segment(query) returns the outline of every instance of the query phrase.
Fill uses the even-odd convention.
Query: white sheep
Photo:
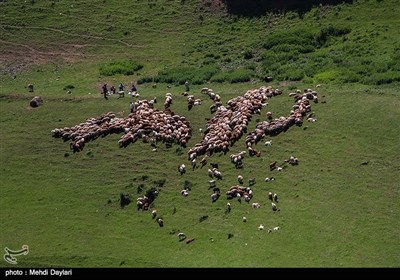
[[[258,228],[260,230],[264,230],[264,227],[261,223]]]
[[[238,179],[239,184],[243,184],[243,176],[239,175],[238,175],[237,179]]]
[[[178,170],[182,176],[186,171],[186,167],[185,164],[181,164],[178,168]]]
[[[220,195],[219,193],[213,193],[211,196],[212,202],[213,202],[217,201]]]
[[[272,140],[269,140],[264,143],[266,146],[271,146],[272,144]]]
[[[247,218],[245,217],[242,218],[243,222],[247,222]]]
[[[214,169],[213,173],[216,178],[221,179],[222,179],[222,173],[218,170],[214,168]]]
[[[273,228],[274,231],[278,231],[280,228],[281,227],[277,226]]]
[[[181,191],[181,195],[185,197],[187,197],[189,194],[189,192],[185,189]]]
[[[252,207],[256,209],[260,208],[261,207],[259,203],[252,203]]]
[[[182,232],[178,233],[177,235],[179,239],[179,241],[184,241],[182,240],[186,239],[186,235]]]

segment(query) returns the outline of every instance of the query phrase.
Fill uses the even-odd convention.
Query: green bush
[[[218,83],[222,83],[228,80],[228,78],[229,74],[226,72],[220,72],[216,74],[209,80],[212,82]]]
[[[251,80],[251,78],[255,76],[255,71],[248,69],[236,69],[238,70],[234,70],[225,72],[221,72],[213,76],[210,81],[213,82],[219,82],[219,83],[223,82],[238,83],[243,82],[247,82]]]
[[[363,83],[373,85],[378,85],[389,84],[393,82],[399,82],[400,80],[400,73],[397,71],[388,71],[390,72],[382,73],[374,73],[368,76],[364,77],[364,79],[362,81]]]
[[[319,73],[315,75],[314,76],[315,81],[319,83],[325,83],[333,81],[339,79],[339,78],[341,74],[339,70],[335,69],[333,70],[329,70]]]
[[[209,66],[205,66],[197,68],[188,67],[174,68],[161,71],[159,73],[154,79],[155,82],[170,83],[178,84],[179,85],[183,84],[187,79],[192,84],[201,84],[208,81],[211,77],[219,71],[218,67],[211,65],[207,65]]]
[[[315,40],[318,45],[321,46],[325,45],[329,39],[329,38],[333,37],[337,37],[345,35],[351,32],[351,29],[348,27],[335,27],[331,25],[327,26],[329,27],[325,27],[320,30],[320,32],[316,35]]]
[[[231,83],[235,83],[246,82],[250,81],[251,79],[255,74],[255,72],[251,70],[245,69],[237,69],[239,70],[232,71],[229,75],[229,80]]]
[[[139,84],[143,84],[146,83],[153,82],[153,77],[143,77],[137,80],[138,85]]]
[[[266,40],[263,44],[264,49],[269,49],[277,45],[282,45],[286,44],[293,45],[309,45],[313,43],[314,42],[315,34],[311,31],[307,29],[294,29],[296,30],[285,31],[277,33],[270,34],[266,39]]]
[[[143,65],[140,64],[134,61],[126,59],[122,60],[119,60],[115,61],[105,64],[102,65],[99,70],[100,74],[106,76],[111,76],[119,74],[127,75],[131,75],[135,73],[134,72],[139,70],[143,68]]]
[[[360,75],[359,75],[350,69],[343,69],[341,73],[339,79],[340,82],[348,83],[352,83],[359,82],[360,80]]]

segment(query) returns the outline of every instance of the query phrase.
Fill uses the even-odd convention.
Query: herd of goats
[[[188,157],[194,171],[198,157],[203,156],[200,162],[202,166],[206,165],[208,159],[214,153],[227,153],[231,147],[246,133],[246,150],[230,155],[231,161],[238,170],[243,167],[243,159],[246,154],[259,157],[261,153],[253,147],[266,136],[274,136],[286,131],[293,125],[302,126],[304,117],[310,122],[316,121],[311,110],[311,101],[318,103],[317,92],[309,89],[302,92],[298,90],[288,95],[293,97],[295,102],[287,117],[274,118],[271,112],[265,113],[268,120],[257,123],[254,130],[247,134],[247,127],[254,114],[260,114],[263,107],[268,106],[267,100],[274,96],[282,94],[281,90],[264,86],[257,89],[248,90],[244,95],[232,99],[224,106],[219,95],[214,93],[212,89],[202,88],[201,93],[207,95],[214,102],[210,107],[210,112],[215,115],[208,120],[205,129],[199,129],[203,139],[187,151]],[[172,112],[170,108],[174,96],[167,92],[163,110],[154,109],[155,99],[149,101],[137,99],[133,111],[125,118],[117,118],[115,113],[109,112],[96,118],[91,118],[80,124],[51,131],[52,136],[66,141],[70,140],[70,148],[74,153],[82,151],[86,143],[113,133],[125,133],[118,142],[120,147],[125,147],[139,139],[146,143],[151,143],[155,152],[158,143],[162,141],[168,148],[175,144],[185,147],[192,135],[192,127],[187,119]],[[243,187],[243,177],[239,174],[238,179],[239,184],[230,188],[226,193],[228,199],[236,198],[240,203],[243,198],[247,203],[251,200],[253,191],[250,186],[255,183],[255,178],[249,179],[249,187]],[[213,203],[220,197],[220,189],[216,187],[215,180],[209,180],[210,187],[213,191],[211,197]],[[201,105],[201,99],[194,99],[194,95],[188,95],[186,92],[182,94],[187,97],[189,111],[194,106]],[[222,179],[222,175],[217,165],[207,171],[210,178]],[[269,193],[273,212],[281,210],[277,207],[278,198],[277,194]],[[148,209],[149,205],[144,197],[137,200],[138,209]],[[284,162],[297,166],[298,162],[296,157],[292,156]],[[270,166],[270,170],[283,171],[274,161]],[[177,168],[182,176],[187,170],[184,163]],[[181,191],[182,196],[189,196],[189,190],[185,189]],[[161,218],[157,218],[158,225],[163,226],[164,222]],[[231,205],[228,201],[226,211],[230,213]],[[252,207],[257,209],[261,206],[257,203],[253,203]],[[178,233],[179,239],[183,240],[184,233]],[[273,140],[265,141],[265,145],[271,145]],[[152,215],[156,219],[156,212],[153,208]],[[273,176],[264,180],[269,181],[274,180]],[[268,231],[279,230],[278,226]],[[258,229],[264,229],[262,223]],[[246,223],[246,216],[242,219]]]

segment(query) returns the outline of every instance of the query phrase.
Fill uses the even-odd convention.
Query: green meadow
[[[400,96],[400,6],[397,0],[363,0],[332,4],[311,5],[308,9],[265,10],[261,15],[232,13],[228,1],[160,0],[117,1],[83,0],[22,1],[0,0],[0,234],[0,249],[20,250],[24,244],[29,245],[29,254],[17,256],[18,264],[12,265],[1,259],[0,267],[157,267],[168,268],[205,267],[399,267],[400,261]],[[304,123],[274,137],[266,137],[253,147],[262,152],[260,157],[245,156],[243,169],[236,169],[228,156],[246,149],[245,134],[226,153],[214,153],[207,162],[217,163],[224,179],[216,181],[223,194],[215,203],[211,202],[207,171],[209,165],[191,170],[187,151],[202,139],[199,129],[205,130],[207,120],[213,117],[209,108],[213,103],[200,89],[208,87],[221,96],[223,104],[249,90],[269,85],[284,92],[267,100],[269,104],[253,117],[246,131],[251,132],[259,121],[267,121],[266,112],[271,111],[275,117],[288,116],[295,100],[288,93],[309,88],[318,91],[319,102],[310,104],[317,121]],[[172,112],[189,119],[193,134],[186,147],[158,143],[156,152],[149,144],[138,141],[123,149],[117,143],[122,134],[112,134],[87,143],[80,153],[72,153],[68,142],[51,137],[51,129],[70,127],[107,112],[114,112],[120,117],[127,117],[132,96],[103,98],[100,85],[124,83],[127,89],[133,81],[142,100],[157,97],[155,108],[162,110],[166,92],[173,93]],[[251,203],[227,200],[225,192],[237,182],[237,175],[243,175],[247,187],[249,178],[257,178]],[[155,186],[160,193],[151,206],[164,221],[164,228],[151,218],[151,211],[137,210],[136,199]],[[297,166],[285,165],[283,172],[270,171],[269,164],[274,161],[281,163],[292,155],[300,159]],[[184,80],[190,81],[190,93],[204,101],[188,112]],[[279,212],[272,212],[268,192],[279,194]],[[132,203],[120,209],[120,193],[130,195]],[[35,109],[28,103],[35,96],[42,96],[43,104]],[[179,242],[177,232],[184,232],[193,243]],[[188,171],[182,177],[176,168],[184,162]],[[191,188],[189,196],[184,197],[179,193],[185,185]],[[232,211],[225,214],[226,202],[231,202]],[[261,209],[252,209],[253,202],[261,203]],[[27,84],[34,84],[34,92],[28,92]],[[275,181],[265,183],[264,178],[274,176]],[[267,229],[277,226],[281,229],[268,233]],[[273,146],[265,146],[264,142],[271,139]],[[265,230],[257,230],[262,223]]]

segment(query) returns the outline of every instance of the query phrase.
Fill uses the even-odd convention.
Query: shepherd
[[[103,94],[105,99],[108,100],[107,94],[108,92],[107,84],[105,83],[102,87]]]

